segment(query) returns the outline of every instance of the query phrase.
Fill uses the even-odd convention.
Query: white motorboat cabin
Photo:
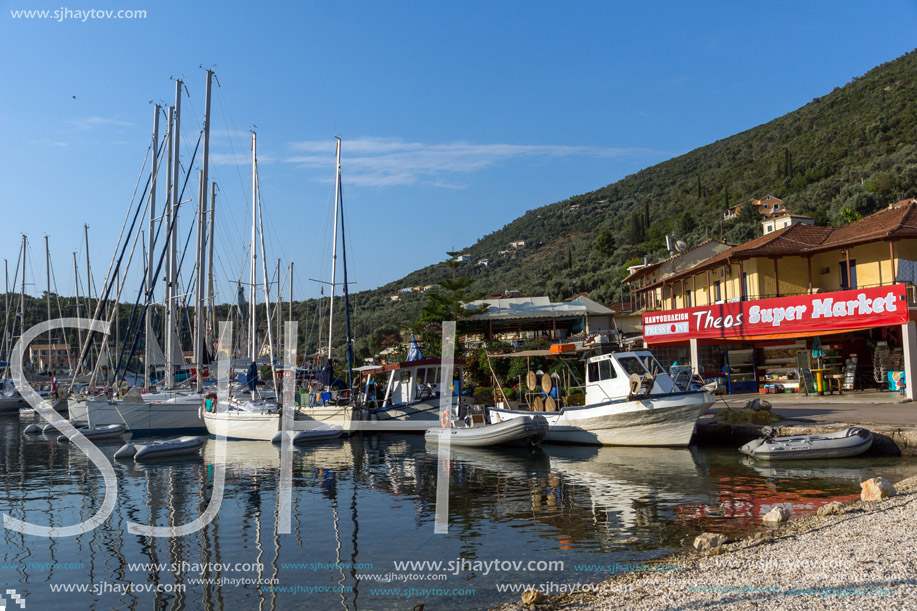
[[[631,394],[630,377],[636,373],[642,380],[646,376],[652,376],[653,384],[650,393],[668,393],[681,391],[666,371],[649,351],[609,353],[588,358],[586,366],[586,406],[627,398]]]
[[[373,408],[407,404],[432,398],[438,396],[441,391],[441,358],[428,358],[419,360],[382,365],[362,372],[366,379],[365,389],[367,405]],[[450,378],[461,380],[461,374],[464,364],[464,360],[456,359],[453,364],[459,371],[456,377],[454,373]],[[451,387],[445,390],[452,394]]]

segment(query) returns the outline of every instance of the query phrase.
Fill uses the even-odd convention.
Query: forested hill
[[[596,190],[535,209],[461,250],[472,258],[461,266],[462,274],[474,279],[473,290],[493,295],[514,289],[525,295],[548,295],[557,301],[587,290],[595,301],[606,303],[622,300],[621,282],[627,266],[649,255],[651,261],[666,255],[665,234],[675,234],[691,246],[709,237],[739,243],[756,235],[761,225],[752,219],[722,222],[723,209],[770,193],[784,200],[791,212],[813,216],[818,224],[836,225],[879,209],[893,201],[917,195],[917,51],[912,51],[777,119],[654,166]],[[452,273],[442,264],[428,266],[380,288],[351,295],[354,337],[361,355],[377,350],[384,335],[417,322],[424,299],[423,292],[401,293],[397,302],[389,298],[403,288],[434,284]],[[294,305],[303,341],[318,333],[315,300]],[[335,335],[343,343],[343,316],[335,314]],[[514,249],[509,243],[524,240],[524,247]],[[478,265],[479,259],[490,259],[489,266]]]
[[[621,282],[627,265],[648,254],[652,260],[665,255],[665,235],[674,233],[691,246],[711,236],[739,244],[761,230],[757,223],[721,220],[723,209],[770,193],[784,200],[790,212],[813,216],[818,224],[837,224],[875,211],[893,201],[917,195],[917,49],[815,99],[792,113],[651,167],[599,189],[535,209],[461,250],[472,257],[463,267],[463,274],[475,279],[474,289],[491,294],[517,289],[524,295],[546,294],[558,300],[586,290],[594,300],[605,303],[622,300]],[[442,264],[419,269],[398,281],[355,295],[357,332],[363,334],[383,326],[416,322],[423,294],[404,294],[397,302],[389,298],[401,288],[435,283],[449,273]],[[525,247],[513,248],[509,242],[525,240]],[[476,263],[485,258],[491,260],[488,267]]]

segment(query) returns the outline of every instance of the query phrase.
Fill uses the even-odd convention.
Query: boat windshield
[[[635,374],[643,376],[648,371],[637,357],[629,356],[627,357],[617,357],[618,362],[629,376]]]

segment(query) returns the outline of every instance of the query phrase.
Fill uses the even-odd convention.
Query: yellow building
[[[699,374],[728,376],[730,353],[757,364],[739,387],[743,393],[779,380],[787,387],[795,367],[791,357],[801,350],[820,356],[821,349],[814,337],[830,336],[829,352],[819,362],[827,374],[842,378],[848,369],[868,382],[866,374],[857,370],[872,366],[875,350],[889,351],[888,366],[874,374],[876,384],[883,384],[885,372],[902,371],[917,365],[917,336],[908,317],[913,315],[917,277],[917,200],[904,200],[859,221],[835,228],[796,223],[704,259],[687,269],[666,275],[650,265],[636,270],[627,278],[635,311],[643,312],[643,337],[662,353],[668,350],[669,361],[690,361]],[[734,312],[758,311],[781,305],[788,298],[810,295],[798,303],[811,305],[822,294],[835,301],[858,298],[863,291],[872,294],[881,287],[892,287],[904,302],[895,324],[881,324],[878,318],[860,320],[859,328],[826,319],[811,322],[804,332],[794,334],[784,329],[750,329],[747,314],[741,328],[712,337],[689,324],[702,308],[713,306],[709,311]],[[808,347],[805,338],[813,338],[813,345]],[[780,367],[768,366],[781,359]],[[844,296],[840,291],[858,291]],[[690,356],[686,351],[690,341]]]

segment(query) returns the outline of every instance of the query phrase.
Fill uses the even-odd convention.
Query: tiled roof
[[[835,229],[822,246],[832,247],[896,237],[917,237],[917,204],[907,203],[903,205],[892,206],[858,221]]]
[[[688,275],[725,265],[730,261],[742,260],[754,257],[801,255],[888,239],[917,238],[917,198],[900,202],[858,221],[836,228],[799,224],[791,225],[732,248],[713,257],[688,270],[675,274],[665,279],[667,283]],[[646,290],[654,285],[649,285],[638,290]]]
[[[708,238],[694,246],[689,247],[684,251],[678,252],[654,263],[650,263],[637,269],[622,281],[629,282],[648,274],[667,262],[672,261],[684,256],[693,251],[711,243],[715,243],[729,245],[724,241],[717,240],[713,238]]]

